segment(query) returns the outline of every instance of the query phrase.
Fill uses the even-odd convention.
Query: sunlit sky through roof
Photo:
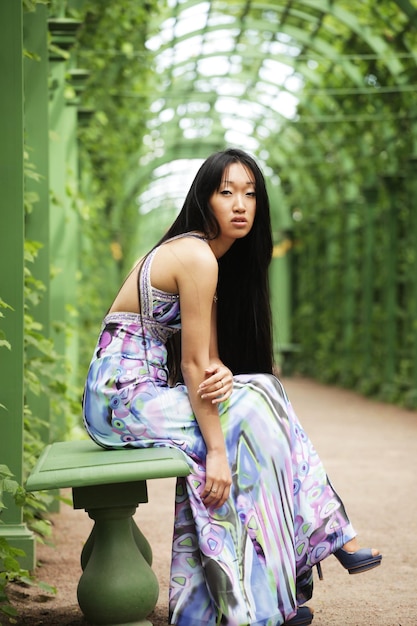
[[[254,47],[254,74],[242,73],[242,64],[248,61],[247,49],[244,58],[235,47],[238,31],[235,16],[214,11],[209,2],[202,2],[181,10],[181,3],[177,0],[167,2],[173,10],[178,3],[177,16],[166,19],[155,34],[150,37],[146,46],[155,53],[156,71],[162,76],[171,72],[177,89],[184,83],[184,102],[172,101],[169,83],[151,107],[154,117],[149,125],[149,134],[144,139],[146,150],[141,165],[163,156],[165,149],[164,138],[164,125],[178,117],[178,127],[186,139],[203,139],[210,136],[213,122],[211,113],[216,113],[224,130],[225,143],[259,154],[259,140],[271,133],[279,131],[280,117],[290,118],[294,116],[297,103],[296,93],[301,88],[301,80],[292,67],[276,59],[274,55],[293,57],[300,51],[288,36],[278,33],[273,41],[262,41],[262,50]],[[180,208],[190,184],[202,160],[178,159],[156,169],[153,174],[154,179],[138,199],[140,213],[146,213],[157,208],[163,203]],[[210,94],[212,98],[214,93],[214,110],[210,111],[210,105],[201,98],[201,94]],[[246,30],[246,37],[250,40],[251,32]],[[254,43],[258,34],[253,32]],[[248,92],[248,80],[252,86]]]

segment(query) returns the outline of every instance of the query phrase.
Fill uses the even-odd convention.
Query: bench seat
[[[156,447],[141,449],[106,450],[89,440],[52,443],[47,446],[27,479],[26,486],[27,491],[47,490],[72,487],[74,509],[85,509],[95,524],[81,554],[81,564],[83,571],[77,589],[78,602],[85,617],[94,626],[152,626],[146,618],[155,608],[159,591],[158,582],[151,568],[152,549],[133,519],[137,506],[148,501],[146,480],[150,479],[186,476],[190,471],[185,455],[179,449],[168,447]]]

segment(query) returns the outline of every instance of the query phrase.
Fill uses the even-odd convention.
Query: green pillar
[[[63,364],[58,374],[65,377],[66,384],[74,382],[78,355],[77,337],[68,333],[68,329],[74,325],[73,314],[76,310],[76,287],[78,263],[78,216],[75,208],[78,177],[77,132],[77,109],[67,98],[66,76],[69,70],[68,61],[55,52],[50,59],[50,82],[51,86],[49,108],[50,140],[50,157],[49,172],[52,197],[50,216],[50,248],[52,271],[52,278],[50,284],[50,303],[51,333],[57,353],[68,359],[73,368],[72,372],[65,371]],[[79,22],[63,18],[48,20],[53,43],[67,52],[73,45]],[[53,436],[55,440],[65,438],[67,427],[64,414],[53,414]]]
[[[343,244],[345,264],[345,268],[343,276],[343,284],[344,292],[342,304],[342,311],[343,329],[341,337],[343,368],[339,375],[339,379],[342,385],[347,386],[352,385],[353,380],[352,375],[355,356],[355,347],[354,343],[356,318],[356,300],[357,296],[356,287],[357,280],[356,275],[357,270],[355,260],[357,252],[357,219],[355,214],[356,208],[353,203],[346,201],[344,205],[343,215],[344,219]]]
[[[398,314],[397,292],[398,288],[398,210],[399,190],[404,184],[403,177],[386,175],[384,179],[389,196],[389,205],[386,218],[387,246],[384,260],[386,269],[385,274],[386,281],[384,287],[384,309],[385,313],[384,336],[384,342],[386,346],[386,356],[384,366],[381,372],[383,379],[382,398],[388,401],[392,400],[393,381],[396,373],[397,367],[398,338],[397,334]]]
[[[29,312],[42,327],[42,335],[49,337],[50,322],[49,299],[50,265],[49,230],[49,132],[48,109],[48,46],[47,7],[38,5],[35,12],[25,12],[23,33],[25,48],[36,55],[36,60],[25,58],[24,65],[25,116],[26,145],[29,155],[29,162],[35,166],[35,171],[40,176],[39,180],[27,178],[25,182],[26,191],[37,194],[39,200],[34,204],[32,213],[26,216],[26,239],[40,242],[42,246],[34,263],[31,267],[34,277],[45,285],[46,291],[39,304]],[[41,435],[44,442],[49,443],[49,416],[50,408],[49,397],[46,393],[38,395],[27,393],[27,401],[33,414],[43,420],[47,425]]]
[[[279,243],[274,246],[273,257],[270,268],[271,304],[273,322],[274,344],[274,354],[278,361],[282,361],[281,365],[290,368],[289,358],[294,348],[291,337],[291,304],[290,281],[290,258],[292,243],[289,237],[282,239]],[[289,361],[285,366],[285,360]]]
[[[407,184],[409,191],[409,203],[413,208],[417,202],[417,183],[415,174],[417,167],[417,122],[414,120],[412,128],[412,138],[413,136],[412,151],[409,160],[407,180]],[[411,382],[411,389],[408,395],[409,396],[407,405],[413,408],[417,407],[417,332],[413,332],[413,370]],[[410,305],[411,317],[413,320],[417,319],[417,254],[414,255],[414,269],[412,279],[412,290],[411,288],[412,298]],[[417,218],[415,208],[412,212],[412,224],[415,247],[417,247]]]
[[[0,401],[6,408],[0,410],[0,463],[7,465],[19,483],[23,480],[23,371],[24,353],[23,349],[24,319],[24,216],[23,193],[23,64],[22,3],[15,0],[3,0],[0,4],[0,75],[1,79],[0,118],[1,223],[0,232],[0,297],[13,307],[13,311],[7,311],[2,327],[12,347],[11,351],[2,348],[0,363],[1,397]],[[27,558],[20,560],[23,567],[33,569],[35,560],[33,535],[22,522],[22,510],[14,504],[13,500],[5,496],[6,508],[1,515],[4,524],[0,525],[0,536],[5,537],[11,544],[24,550]]]
[[[290,374],[292,365],[292,353],[297,349],[292,340],[291,324],[292,302],[291,267],[291,259],[293,242],[292,237],[293,221],[288,207],[280,189],[271,179],[267,179],[267,188],[270,201],[272,229],[275,242],[269,276],[270,280],[270,292],[273,325],[274,355],[276,363],[281,367],[283,374]]]
[[[362,261],[361,279],[363,295],[362,296],[362,303],[361,324],[364,330],[362,337],[363,342],[361,359],[362,379],[364,381],[369,380],[369,373],[371,369],[374,353],[372,330],[374,301],[375,257],[375,248],[376,244],[375,235],[375,216],[378,200],[378,189],[375,187],[364,189],[365,203],[363,214],[363,237],[364,241]]]

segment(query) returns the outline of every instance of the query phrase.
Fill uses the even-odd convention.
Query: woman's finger
[[[230,390],[233,384],[233,379],[230,375],[223,378],[216,376],[212,381],[208,380],[203,383],[200,387],[199,392],[201,393],[202,397],[211,395],[211,397],[218,395],[225,392],[226,390]]]
[[[207,368],[206,372],[211,374],[201,383],[199,387],[199,391],[200,395],[210,393],[214,393],[215,391],[219,391],[222,387],[229,386],[233,383],[233,377],[231,372],[228,368],[224,367],[214,368]]]
[[[219,391],[212,400],[212,404],[217,404],[226,400],[230,397],[233,389],[233,379],[225,381],[222,379],[221,384]]]
[[[211,506],[215,508],[219,508],[225,503],[229,496],[230,491],[230,487],[226,486],[227,487],[222,487],[211,489],[208,492],[206,496],[203,496],[203,499],[206,506]]]
[[[221,395],[217,395],[211,400],[212,404],[218,404],[227,400],[231,395],[231,391],[229,390],[227,391],[226,391]]]
[[[218,397],[219,395],[223,395],[227,389],[227,386],[223,385],[218,382],[217,382],[210,386],[200,390],[200,394],[203,399],[208,398],[208,399],[212,399]]]

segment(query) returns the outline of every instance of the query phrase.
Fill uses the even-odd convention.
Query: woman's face
[[[210,204],[220,227],[220,237],[227,240],[232,240],[231,243],[235,240],[246,236],[250,231],[254,222],[256,211],[255,177],[252,172],[241,164],[241,163],[232,163],[224,172],[219,189],[215,190],[210,199]]]

